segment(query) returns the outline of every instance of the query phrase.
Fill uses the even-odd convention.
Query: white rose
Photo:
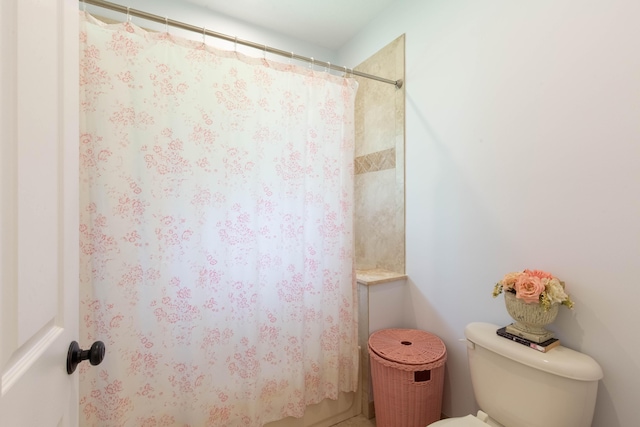
[[[543,282],[545,282],[545,292],[549,301],[553,304],[556,303],[561,303],[568,298],[568,295],[565,293],[564,288],[558,279],[555,278],[551,279],[543,279]]]

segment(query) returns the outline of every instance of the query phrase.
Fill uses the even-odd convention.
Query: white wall
[[[636,0],[545,0],[530,2],[507,0],[399,0],[341,49],[339,62],[353,67],[402,33],[406,33],[406,197],[407,269],[410,297],[406,301],[407,325],[435,332],[446,342],[449,354],[443,412],[454,417],[476,411],[466,364],[466,348],[460,341],[466,323],[486,320],[503,326],[510,322],[502,299],[491,299],[492,286],[505,273],[526,268],[546,269],[564,280],[576,306],[572,312],[563,308],[553,328],[565,345],[591,355],[604,367],[593,427],[626,427],[638,424],[638,397],[640,393],[640,336],[635,317],[640,296],[640,43],[640,3]]]

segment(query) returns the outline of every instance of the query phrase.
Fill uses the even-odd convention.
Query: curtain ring
[[[168,16],[166,16],[165,19],[165,31],[168,35],[169,31]]]
[[[314,68],[315,61],[313,57],[311,57],[310,60],[310,67],[309,67],[312,71]]]
[[[347,71],[347,67],[345,66],[343,66],[344,70],[344,77],[347,78],[348,76]]]
[[[266,60],[267,52],[267,47],[265,43],[263,53],[263,59]]]
[[[130,7],[127,7],[127,22],[130,23],[131,21],[130,11]]]
[[[235,36],[234,45],[234,50],[237,54],[237,46],[238,38],[239,37]]]
[[[203,27],[203,31],[202,36],[203,36],[202,41],[203,45],[206,45],[206,29],[207,28]]]
[[[327,70],[326,72],[330,74],[331,72],[331,64],[329,61],[328,64]]]

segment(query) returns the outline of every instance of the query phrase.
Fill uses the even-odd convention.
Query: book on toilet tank
[[[552,338],[541,343],[537,343],[518,336],[510,333],[506,331],[506,327],[502,327],[495,332],[500,336],[510,340],[526,346],[538,351],[542,352],[546,352],[560,345],[560,341],[556,338]]]

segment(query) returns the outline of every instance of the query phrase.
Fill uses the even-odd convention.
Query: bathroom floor
[[[342,422],[335,425],[332,427],[376,427],[375,418],[370,420],[363,415],[359,415],[355,417]]]

